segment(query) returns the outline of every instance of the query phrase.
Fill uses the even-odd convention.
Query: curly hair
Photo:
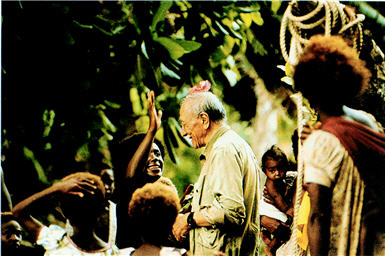
[[[67,176],[62,179],[63,182],[71,178],[76,177],[80,179],[87,179],[92,180],[94,185],[96,186],[96,190],[94,190],[94,194],[84,193],[84,196],[82,197],[71,195],[66,194],[61,196],[60,205],[64,215],[70,220],[71,224],[78,224],[84,222],[85,220],[90,221],[95,221],[103,211],[105,204],[105,188],[104,184],[99,176],[86,172],[77,172]]]
[[[365,62],[359,59],[357,52],[352,48],[339,36],[334,36],[326,37],[321,35],[317,35],[310,38],[309,44],[300,58],[298,63],[295,68],[294,77],[294,83],[297,90],[301,91],[311,104],[319,108],[328,113],[333,113],[341,111],[342,105],[349,104],[355,96],[364,91],[369,81],[371,74],[369,70],[365,67]]]
[[[154,183],[149,183],[135,191],[129,204],[128,213],[133,222],[137,224],[139,233],[145,241],[153,245],[159,246],[164,245],[168,238],[169,234],[171,234],[173,224],[180,209],[180,205],[178,196],[173,188],[160,182],[156,182]]]
[[[289,164],[288,160],[285,154],[278,146],[274,145],[272,145],[270,149],[269,149],[263,154],[262,159],[262,170],[265,174],[266,173],[265,164],[267,160],[271,159],[278,162],[279,167],[283,170],[287,171]]]
[[[161,183],[170,187],[170,189],[174,190],[176,194],[177,193],[178,194],[177,188],[176,187],[172,181],[170,181],[172,180],[166,177],[162,176],[160,178],[159,176],[159,180],[158,178],[155,182],[157,182]]]

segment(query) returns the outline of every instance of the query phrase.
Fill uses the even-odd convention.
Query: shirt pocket
[[[221,244],[220,233],[219,229],[201,227],[198,232],[197,241],[199,244],[206,248],[212,249],[220,246]]]

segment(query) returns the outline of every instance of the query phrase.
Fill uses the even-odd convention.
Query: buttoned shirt
[[[258,162],[250,146],[238,135],[227,126],[219,128],[210,139],[201,157],[202,169],[197,182],[194,187],[192,206],[192,212],[201,211],[206,220],[212,226],[195,228],[190,231],[190,249],[193,255],[211,255],[216,251],[221,251],[226,253],[226,255],[240,255],[244,256],[257,254],[257,243],[259,232],[259,218],[258,214],[259,192],[259,176],[260,172]]]

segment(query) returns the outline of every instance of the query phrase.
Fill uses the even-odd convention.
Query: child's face
[[[22,229],[18,222],[14,221],[16,220],[12,220],[8,222],[1,225],[2,233],[1,240],[3,245],[7,248],[16,248],[20,246],[21,240],[22,239],[21,235]]]
[[[279,161],[278,161],[271,159],[267,159],[267,160],[265,163],[265,172],[267,176],[268,179],[272,180],[276,180],[284,178],[286,173],[279,165]]]

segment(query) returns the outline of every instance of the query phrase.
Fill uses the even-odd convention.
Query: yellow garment
[[[298,231],[297,236],[297,242],[300,247],[304,250],[306,250],[308,246],[308,237],[307,232],[308,218],[310,211],[310,199],[307,192],[305,192],[302,199],[298,214],[298,223],[297,227]]]

